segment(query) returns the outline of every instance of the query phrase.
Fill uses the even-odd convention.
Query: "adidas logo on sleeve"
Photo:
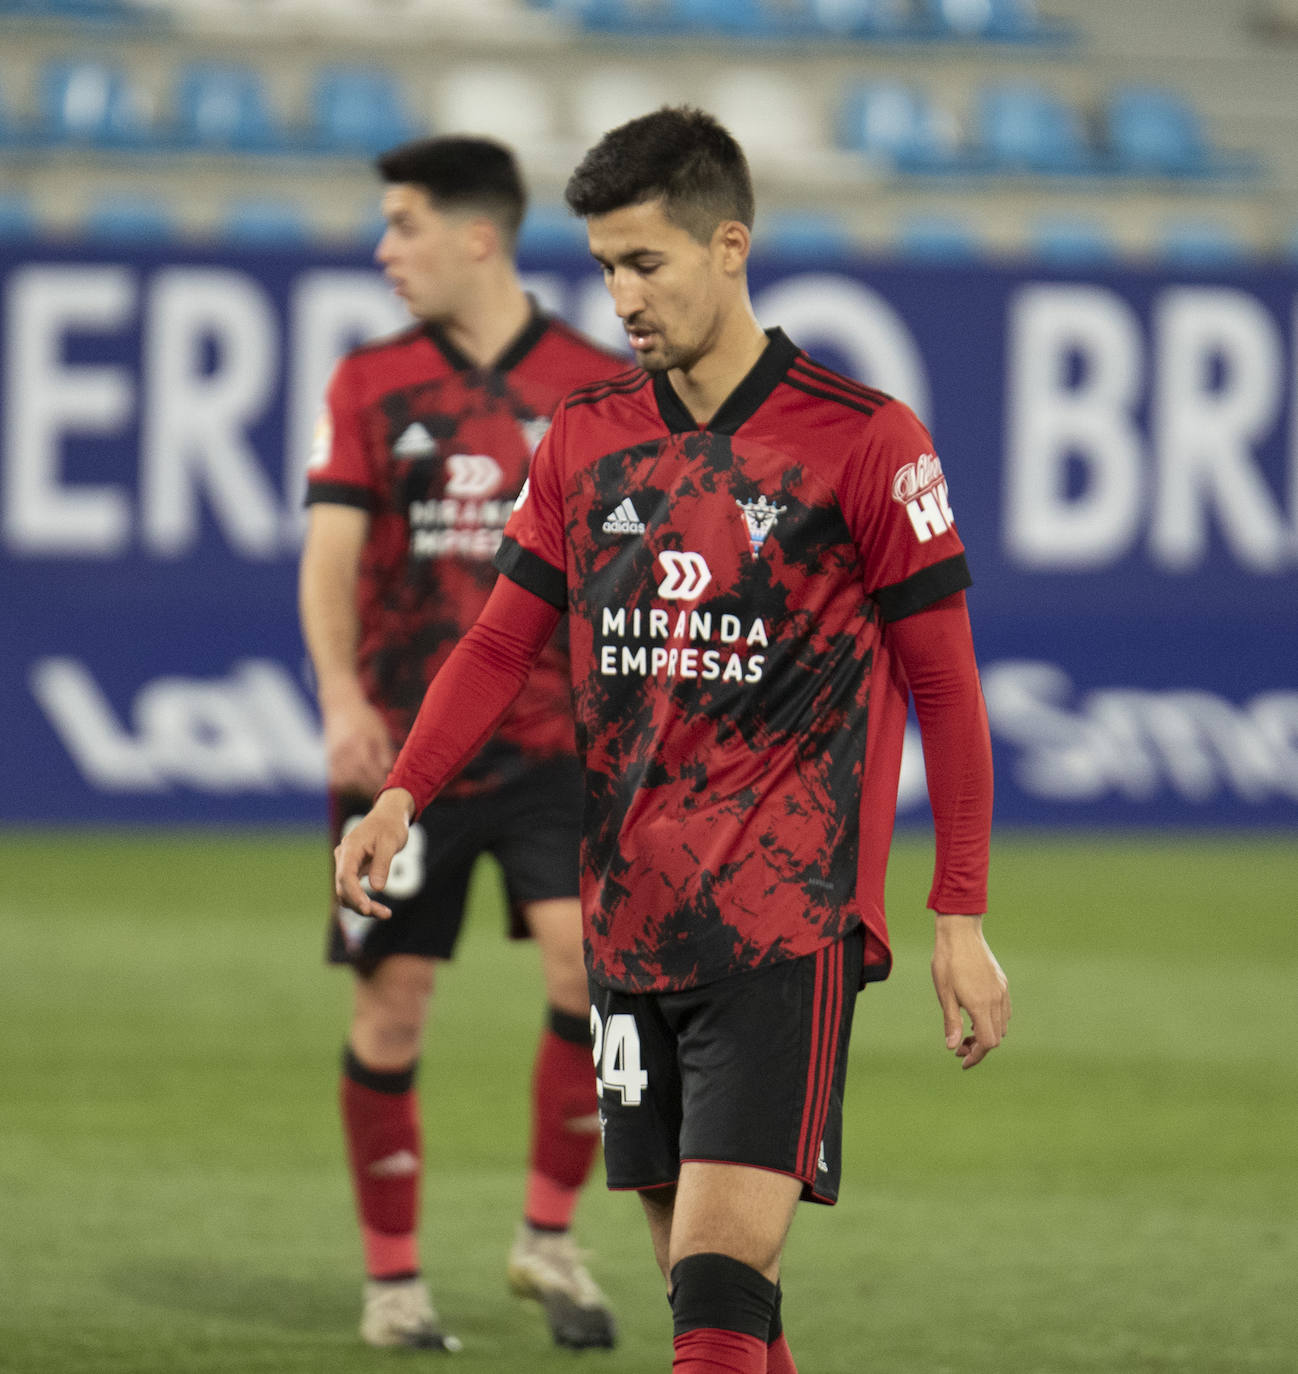
[[[602,529],[604,533],[627,535],[645,533],[645,525],[638,515],[629,497],[623,500],[614,511],[610,513],[603,523]]]

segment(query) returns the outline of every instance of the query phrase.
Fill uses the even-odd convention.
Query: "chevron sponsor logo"
[[[447,496],[459,499],[482,500],[495,494],[503,481],[503,472],[496,460],[486,454],[454,454],[446,459],[447,478],[445,490]]]
[[[665,550],[658,554],[658,561],[665,574],[657,589],[658,595],[669,600],[697,600],[712,580],[710,570],[702,555],[693,552]]]
[[[609,514],[602,526],[603,532],[607,534],[630,535],[645,533],[645,526],[638,514],[629,496],[623,500],[614,511]]]

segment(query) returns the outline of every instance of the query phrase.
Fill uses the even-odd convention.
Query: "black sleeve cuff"
[[[304,504],[308,506],[319,503],[336,504],[357,508],[373,513],[376,507],[375,494],[366,487],[346,483],[330,482],[308,483]]]
[[[566,576],[562,570],[554,567],[537,555],[507,536],[502,541],[494,559],[495,567],[500,573],[563,612],[567,611]]]
[[[940,600],[973,585],[965,555],[962,553],[922,569],[904,581],[875,591],[873,595],[886,622],[897,621],[920,611]]]

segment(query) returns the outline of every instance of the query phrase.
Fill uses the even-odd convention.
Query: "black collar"
[[[749,372],[723,402],[709,423],[700,427],[671,385],[666,370],[653,375],[654,392],[661,417],[668,430],[674,433],[705,431],[733,435],[743,423],[753,416],[783,378],[800,351],[778,327],[766,331],[768,342],[763,352]]]
[[[481,370],[453,343],[441,326],[431,323],[424,325],[424,332],[452,368],[458,372],[485,371],[507,373],[519,365],[550,327],[550,317],[541,311],[533,297],[529,296],[531,315],[521,331],[492,364]]]

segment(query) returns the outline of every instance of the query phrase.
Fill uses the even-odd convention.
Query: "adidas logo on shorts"
[[[629,535],[645,533],[645,525],[638,515],[630,499],[626,497],[612,513],[604,521],[602,528],[605,533]]]

